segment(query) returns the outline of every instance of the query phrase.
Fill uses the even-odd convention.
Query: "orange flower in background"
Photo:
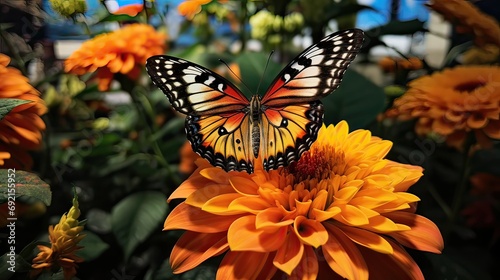
[[[80,215],[80,211],[76,196],[73,200],[73,205],[67,214],[62,215],[58,224],[54,226],[49,226],[49,236],[51,247],[49,247],[42,245],[37,245],[40,252],[33,260],[31,275],[33,277],[39,274],[44,270],[51,270],[57,272],[58,268],[62,268],[64,275],[64,279],[68,280],[73,278],[76,274],[77,263],[84,261],[74,253],[83,247],[77,245],[86,235],[81,234],[83,227],[79,221],[77,220]]]
[[[190,20],[194,18],[194,16],[201,12],[202,8],[202,6],[209,3],[213,1],[214,0],[186,0],[178,5],[177,9],[179,14],[185,17]],[[219,0],[218,2],[222,3],[227,2],[227,0]]]
[[[125,5],[110,13],[116,15],[121,15],[123,14],[128,15],[133,17],[140,13],[143,9],[144,8],[144,4],[128,4],[130,5]]]
[[[217,279],[266,279],[288,275],[295,279],[332,279],[336,273],[341,278],[356,279],[371,279],[378,276],[385,279],[424,279],[420,269],[401,245],[418,250],[440,253],[443,247],[443,241],[437,226],[429,220],[414,213],[418,197],[406,192],[422,175],[422,167],[402,164],[384,159],[393,143],[371,136],[370,131],[360,130],[349,133],[347,122],[341,122],[337,126],[321,127],[317,140],[298,162],[289,167],[267,172],[257,163],[254,174],[243,172],[228,172],[212,166],[204,159],[198,159],[196,170],[168,199],[187,198],[172,211],[165,221],[164,230],[181,229],[187,230],[172,249],[170,260],[174,273],[182,273],[195,267],[210,257],[225,253],[217,273]],[[387,270],[378,269],[390,266]]]
[[[379,65],[384,72],[393,72],[403,70],[417,70],[422,68],[423,66],[422,60],[416,57],[409,57],[408,59],[404,58],[398,58],[386,56],[379,60]]]
[[[390,117],[397,117],[403,120],[417,118],[416,132],[421,135],[426,135],[432,132],[445,136],[449,145],[460,149],[468,133],[474,131],[478,143],[488,147],[491,143],[490,138],[500,139],[500,67],[494,66],[475,66],[465,67],[461,66],[449,69],[416,79],[408,84],[409,89],[402,97],[394,101],[393,107],[386,113]]]
[[[469,2],[464,0],[434,0],[427,4],[430,8],[443,16],[447,21],[456,26],[457,33],[470,33],[474,35],[476,45],[481,46],[490,43],[500,46],[500,26],[494,18],[482,12],[475,6]]]
[[[147,58],[151,56],[164,53],[166,50],[166,35],[158,32],[151,26],[145,24],[131,24],[113,32],[99,35],[92,39],[87,41],[65,61],[65,71],[79,75],[90,73],[97,72],[98,86],[99,90],[103,91],[108,90],[115,74],[119,73],[127,75],[130,79],[136,79],[143,68]]]
[[[192,19],[196,14],[200,13],[202,9],[201,6],[206,4],[212,1],[213,0],[188,0],[179,4],[177,8],[180,15],[184,16],[189,19]]]
[[[194,152],[189,141],[186,141],[181,148],[180,153],[180,158],[179,171],[184,174],[188,175],[194,172],[194,171],[197,167],[195,163],[196,160],[200,158],[200,156]]]
[[[42,142],[42,133],[45,129],[45,124],[40,116],[47,112],[47,108],[40,96],[40,92],[30,85],[27,77],[23,76],[18,69],[8,66],[10,59],[7,55],[0,54],[0,99],[8,98],[32,101],[31,102],[17,106],[8,113],[4,118],[0,120],[0,150],[2,161],[0,161],[0,166],[7,167],[15,167],[7,164],[7,159],[12,159],[14,155],[19,153],[13,154],[13,150],[20,150],[27,155],[26,150],[35,150],[39,148]],[[27,159],[20,164],[17,168],[28,169],[32,166],[31,158],[29,157],[15,158],[17,160]],[[5,154],[9,153],[10,157]]]

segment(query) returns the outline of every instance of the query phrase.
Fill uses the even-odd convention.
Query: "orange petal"
[[[383,214],[383,215],[397,223],[403,224],[411,227],[411,230],[398,232],[388,233],[391,236],[404,246],[414,249],[424,251],[440,254],[444,247],[444,241],[437,226],[430,220],[422,216],[407,212],[401,211]]]
[[[287,225],[274,230],[259,230],[255,228],[256,221],[256,217],[252,215],[248,216],[244,216],[234,221],[229,228],[227,236],[229,245],[232,251],[242,251],[265,252],[269,252],[277,250],[284,243],[288,228]]]
[[[248,197],[244,196],[236,199],[231,202],[228,209],[230,210],[247,212],[252,214],[256,214],[264,210],[269,208],[271,205],[269,202],[259,197]]]
[[[179,186],[170,196],[167,201],[169,202],[173,199],[184,198],[186,198],[191,194],[198,189],[202,188],[212,181],[208,180],[210,179],[207,179],[198,172],[195,171],[192,175]]]
[[[172,269],[174,273],[181,273],[191,269],[197,266],[207,259],[220,254],[228,249],[228,245],[226,237],[226,232],[214,233],[201,233],[188,231],[181,236],[175,245],[171,253],[170,262]]]
[[[183,202],[174,208],[168,216],[164,224],[164,230],[181,229],[189,230],[197,232],[212,233],[226,231],[229,227],[240,215],[228,216],[221,216],[208,213],[198,208],[194,207]]]
[[[360,245],[383,254],[392,254],[393,250],[387,240],[378,234],[362,229],[341,225],[337,227],[339,227],[346,236],[354,242]]]
[[[274,256],[274,253],[245,252],[235,252],[229,251],[224,257],[217,272],[216,279],[270,279],[276,272],[277,268],[272,265],[272,260]]]
[[[302,258],[298,266],[294,270],[291,275],[289,279],[309,279],[313,280],[317,279],[318,271],[319,271],[318,260],[315,251],[309,246],[304,246],[304,253]]]
[[[371,279],[379,280],[377,279],[425,279],[420,269],[413,259],[408,254],[404,249],[393,241],[388,240],[393,249],[393,254],[381,254],[363,247],[359,248],[364,257],[368,266]]]
[[[262,211],[256,215],[256,221],[255,223],[256,229],[271,228],[277,228],[285,226],[290,225],[294,222],[292,219],[286,219],[283,210],[275,207],[273,208],[269,208]]]
[[[341,207],[341,213],[337,216],[334,218],[344,223],[348,224],[352,226],[358,226],[365,225],[369,223],[368,217],[365,216],[364,212],[360,210],[356,207],[352,205],[346,205],[343,207]]]
[[[252,180],[247,178],[236,176],[238,177],[232,177],[228,180],[233,187],[235,191],[241,194],[250,196],[248,195],[258,196],[258,192],[259,186]]]
[[[229,179],[230,177],[228,173],[222,169],[217,167],[208,167],[210,168],[205,168],[200,171],[200,174],[206,178],[211,180],[214,182],[222,184],[227,184],[229,183]]]
[[[322,245],[326,243],[328,239],[328,234],[322,223],[315,220],[308,219],[303,216],[299,216],[295,219],[294,226],[294,230],[297,235],[302,242],[313,247],[317,248]]]
[[[349,279],[368,279],[368,269],[363,256],[360,252],[357,247],[350,239],[331,223],[325,223],[324,225],[329,234],[329,238],[326,244],[322,246],[323,254],[331,269],[344,278]]]
[[[226,194],[234,194],[233,188],[229,185],[213,184],[215,183],[210,182],[203,187],[195,191],[188,196],[185,202],[190,205],[201,208],[210,200],[218,196]],[[236,197],[240,197],[242,195],[236,194]]]
[[[121,7],[113,12],[111,13],[117,15],[125,14],[133,17],[143,10],[143,4],[130,4]]]
[[[213,214],[224,215],[232,215],[244,213],[245,212],[237,211],[233,211],[229,210],[229,205],[236,199],[241,197],[241,195],[237,193],[227,193],[229,194],[225,194],[219,195],[209,200],[204,204],[203,205],[201,209],[205,211]]]
[[[273,264],[278,268],[287,274],[290,275],[300,262],[302,258],[304,251],[304,246],[293,232],[289,232],[283,245],[279,248],[273,261]]]

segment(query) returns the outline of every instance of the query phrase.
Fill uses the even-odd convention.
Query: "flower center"
[[[459,84],[455,86],[455,90],[462,92],[466,92],[468,93],[472,92],[476,89],[482,87],[486,85],[486,82],[482,81],[474,80],[476,81],[469,81]]]
[[[330,174],[331,170],[329,167],[329,163],[326,159],[323,151],[316,152],[313,156],[308,150],[301,157],[298,161],[291,164],[288,168],[288,173],[294,175],[294,179],[295,183],[307,181],[314,178],[320,180],[328,178]]]

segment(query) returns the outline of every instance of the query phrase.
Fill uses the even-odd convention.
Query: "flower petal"
[[[304,246],[304,253],[300,262],[298,266],[295,268],[290,277],[290,279],[309,279],[313,280],[317,279],[318,271],[319,271],[318,260],[315,252],[312,248],[308,246]]]
[[[184,272],[197,266],[207,259],[220,254],[228,249],[228,245],[226,237],[226,232],[214,233],[202,233],[187,231],[179,238],[171,253],[170,262],[172,269],[175,274]]]
[[[360,245],[383,254],[392,254],[393,250],[391,246],[386,239],[378,234],[365,230],[347,226],[341,225],[337,225],[345,235],[354,242]]]
[[[284,243],[278,250],[274,258],[273,263],[276,267],[284,272],[289,275],[290,275],[300,262],[302,258],[304,251],[304,246],[297,237],[295,233],[289,232]]]
[[[225,216],[221,216],[208,213],[196,207],[193,207],[183,202],[171,211],[164,224],[164,230],[181,229],[189,230],[198,232],[211,233],[226,231],[233,222],[242,215]]]
[[[412,230],[397,232],[387,233],[392,237],[405,246],[413,249],[440,254],[444,247],[444,241],[437,226],[433,222],[426,218],[409,212],[400,211],[398,212],[386,213],[385,216],[395,222],[409,226]]]
[[[367,248],[361,247],[359,248],[365,259],[369,269],[370,279],[388,279],[388,275],[392,279],[425,279],[419,267],[411,257],[401,246],[390,240],[388,240],[393,249],[393,254],[381,254]]]
[[[322,246],[322,252],[331,269],[344,278],[349,279],[368,279],[368,269],[363,256],[360,252],[355,244],[350,239],[331,223],[325,223],[324,225],[329,234],[328,240],[326,244]]]
[[[322,245],[326,243],[328,239],[328,234],[322,223],[315,220],[309,219],[303,216],[299,216],[295,219],[294,226],[294,230],[297,235],[302,242],[313,247],[317,248]]]
[[[259,230],[255,228],[256,221],[256,217],[252,215],[248,216],[244,216],[234,221],[229,228],[227,235],[228,237],[228,241],[231,251],[242,251],[265,252],[270,252],[275,251],[283,245],[288,229],[287,225],[277,229],[269,230]]]
[[[276,272],[277,268],[272,265],[272,261],[275,253],[270,253],[250,252],[246,251],[242,252],[235,252],[229,251],[224,257],[217,272],[216,279],[270,279]]]

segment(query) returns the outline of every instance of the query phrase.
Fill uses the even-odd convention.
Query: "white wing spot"
[[[291,74],[286,74],[282,77],[284,78],[286,82],[289,81],[291,76],[289,75]]]

